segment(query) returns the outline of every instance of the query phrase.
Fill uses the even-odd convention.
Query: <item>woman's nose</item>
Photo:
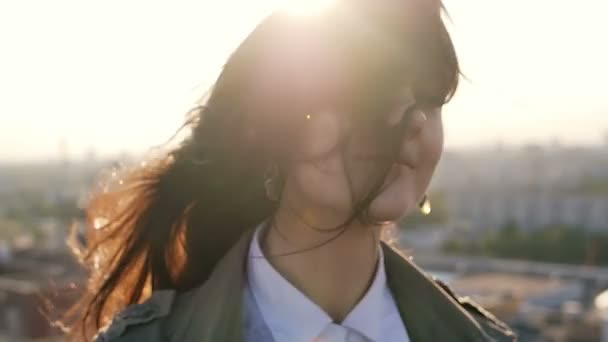
[[[407,120],[407,118],[404,118],[408,113],[410,109],[415,105],[415,101],[414,96],[410,87],[403,88],[398,94],[400,99],[396,102],[401,104],[392,110],[387,116],[386,121],[389,127],[394,127],[400,124],[404,119]]]
[[[404,118],[408,121],[406,124],[406,138],[412,138],[417,136],[424,127],[427,120],[427,117],[423,110],[418,109],[414,109],[410,114],[409,118]]]

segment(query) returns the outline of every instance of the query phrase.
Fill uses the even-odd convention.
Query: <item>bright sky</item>
[[[224,59],[268,9],[270,1],[232,0],[199,1],[71,0],[0,1],[0,160],[54,159],[58,157],[60,140],[67,144],[70,157],[77,158],[93,148],[101,155],[123,151],[138,151],[162,142],[180,125],[184,113],[214,79]],[[499,141],[510,144],[551,141],[555,137],[566,143],[587,144],[600,143],[608,128],[608,40],[608,0],[444,0],[453,20],[451,29],[464,71],[470,82],[465,81],[455,99],[445,110],[447,147],[480,146]]]

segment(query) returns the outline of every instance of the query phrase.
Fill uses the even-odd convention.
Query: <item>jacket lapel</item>
[[[394,297],[411,341],[415,342],[436,341],[491,341],[478,324],[459,304],[420,269],[399,252],[383,243],[388,284]]]
[[[245,281],[245,268],[248,249],[254,230],[250,230],[245,234],[241,238],[217,265],[208,280],[200,287],[184,294],[181,299],[182,303],[177,303],[180,313],[172,316],[181,318],[168,323],[169,334],[172,342],[215,342],[219,341],[232,342],[240,342],[244,340],[243,327],[243,292]]]

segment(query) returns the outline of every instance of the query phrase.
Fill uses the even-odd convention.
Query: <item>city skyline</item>
[[[61,0],[50,3],[41,1],[0,3],[0,41],[5,52],[0,60],[0,116],[3,122],[0,132],[0,161],[43,159],[58,159],[60,140],[69,147],[70,156],[81,156],[94,149],[100,155],[142,151],[166,141],[180,125],[184,114],[212,82],[227,55],[271,6],[269,1],[252,3],[243,1],[160,3],[107,1],[102,3]],[[458,148],[497,144],[520,145],[558,140],[565,144],[600,144],[608,135],[608,98],[603,94],[608,73],[608,49],[600,44],[608,30],[608,24],[603,17],[608,9],[608,4],[601,0],[565,2],[515,0],[508,2],[473,0],[446,0],[451,20],[450,28],[466,78],[455,98],[445,109],[446,148]]]

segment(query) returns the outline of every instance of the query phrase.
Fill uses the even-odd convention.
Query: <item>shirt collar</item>
[[[347,316],[343,322],[342,325],[355,330],[364,335],[372,341],[381,341],[385,323],[390,323],[384,319],[394,318],[398,318],[401,324],[400,316],[394,314],[394,301],[391,293],[387,285],[383,253],[381,248],[379,248],[379,254],[378,263],[374,280],[364,296],[355,307]]]
[[[283,341],[311,341],[316,339],[333,320],[321,308],[302,293],[277,272],[264,256],[259,244],[259,235],[262,227],[258,227],[250,246],[247,267],[248,284],[262,316],[276,340]],[[341,325],[357,331],[373,341],[381,341],[382,333],[383,319],[390,315],[394,305],[392,296],[387,286],[382,249],[379,247],[380,255],[375,276],[373,282],[365,295],[343,321]]]

